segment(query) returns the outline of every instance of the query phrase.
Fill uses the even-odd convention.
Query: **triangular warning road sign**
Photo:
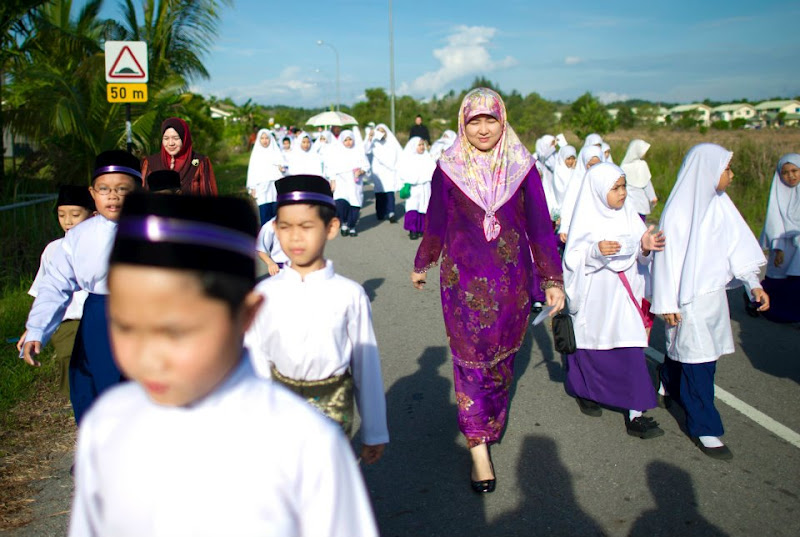
[[[146,77],[145,71],[129,47],[125,44],[122,48],[108,73],[108,78],[115,80],[140,80]]]

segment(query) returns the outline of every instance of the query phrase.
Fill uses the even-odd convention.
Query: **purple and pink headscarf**
[[[468,93],[463,99],[458,118],[458,137],[454,144],[443,153],[439,161],[440,167],[465,195],[485,211],[483,226],[487,243],[499,237],[501,227],[494,213],[514,195],[534,164],[533,156],[522,143],[507,121],[505,105],[500,95],[488,88],[476,88]],[[503,124],[503,132],[497,144],[490,151],[484,152],[473,146],[467,139],[465,132],[465,125],[478,115],[490,115]]]

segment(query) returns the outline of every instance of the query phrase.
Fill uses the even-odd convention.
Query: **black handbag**
[[[559,353],[566,354],[573,354],[577,351],[572,319],[566,306],[552,318],[552,328],[555,348]]]

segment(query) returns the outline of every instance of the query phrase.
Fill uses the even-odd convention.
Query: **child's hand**
[[[761,288],[755,288],[750,291],[754,301],[761,304],[757,309],[757,311],[762,312],[768,310],[770,306],[770,301],[769,297],[765,291]]]
[[[383,455],[386,444],[370,445],[362,445],[361,454],[361,458],[364,463],[370,465],[376,463]]]
[[[27,330],[25,330],[20,337],[19,340],[16,345],[16,348],[18,352],[22,352],[26,337],[27,333]]]
[[[615,255],[619,252],[621,248],[621,243],[614,241],[600,241],[598,244],[598,248],[601,254],[606,257]]]
[[[681,313],[670,313],[668,314],[664,314],[663,317],[665,321],[668,325],[673,327],[678,325],[682,320]]]
[[[270,276],[274,276],[278,274],[280,272],[280,268],[275,262],[271,262],[267,262],[268,271],[270,275]]]
[[[783,250],[776,249],[775,251],[774,264],[775,267],[779,267],[783,264],[784,260],[784,254]]]
[[[24,343],[24,352],[23,357],[26,363],[32,366],[38,367],[42,364],[34,359],[41,351],[41,342],[37,341],[30,341]]]
[[[423,289],[426,283],[426,279],[427,273],[423,273],[411,272],[411,280],[414,287],[419,290]]]
[[[559,236],[559,238],[563,244],[565,244],[567,240],[567,234],[565,233],[560,233]]]
[[[652,251],[663,251],[665,244],[665,237],[662,230],[655,234],[652,234],[653,229],[655,229],[655,225],[651,225],[643,235],[641,239],[641,246],[643,254],[647,255]]]
[[[657,198],[653,198],[651,201],[651,205],[654,206],[658,203],[658,199]]]

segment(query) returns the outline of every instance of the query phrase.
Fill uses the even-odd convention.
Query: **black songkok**
[[[59,206],[78,206],[86,208],[91,213],[95,211],[95,205],[87,187],[83,186],[67,185],[60,185],[55,209],[56,213]]]
[[[93,175],[92,177],[93,181],[98,177],[105,174],[114,173],[120,173],[129,175],[141,182],[140,162],[136,157],[126,151],[120,150],[109,150],[101,153],[96,157]]]
[[[183,195],[179,196],[157,195],[146,193],[132,193],[126,197],[110,259],[111,264],[119,263],[208,272],[216,272],[245,278],[255,283],[255,272],[256,239],[259,229],[256,215],[248,201],[238,198]]]
[[[285,177],[279,180],[275,183],[277,192],[277,206],[292,204],[300,204],[325,205],[336,208],[329,182],[322,177],[313,175],[295,175]]]
[[[181,185],[180,174],[174,170],[157,170],[150,173],[147,177],[147,187],[150,192],[173,191],[181,191]]]

